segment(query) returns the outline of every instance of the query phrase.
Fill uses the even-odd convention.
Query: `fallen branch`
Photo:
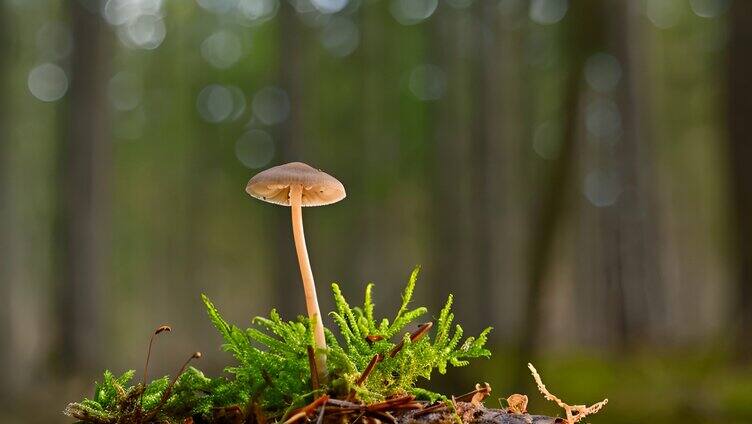
[[[589,415],[597,413],[608,403],[608,398],[601,401],[590,406],[582,405],[569,405],[556,396],[550,393],[544,384],[539,374],[533,365],[529,363],[528,366],[534,378],[539,390],[543,395],[545,399],[557,403],[557,405],[565,410],[567,416],[566,421],[569,424],[574,424]]]

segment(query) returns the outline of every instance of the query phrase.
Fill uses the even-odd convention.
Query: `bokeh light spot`
[[[612,91],[617,87],[622,75],[622,70],[618,59],[612,55],[605,53],[596,53],[588,58],[585,65],[585,78],[589,86],[594,90],[603,93],[607,93]]]
[[[360,38],[360,34],[357,25],[348,18],[338,16],[333,18],[324,28],[321,35],[321,42],[325,49],[333,55],[337,57],[345,57],[355,51],[359,44]]]
[[[690,0],[690,6],[692,10],[697,16],[705,18],[715,18],[725,13],[729,8],[731,4],[731,0]]]
[[[33,96],[42,101],[47,102],[52,102],[58,100],[64,96],[68,89],[69,81],[67,76],[63,69],[56,65],[51,63],[45,63],[36,67],[29,72],[27,82],[29,90]]]
[[[252,129],[243,134],[237,141],[235,147],[235,153],[237,158],[242,164],[248,168],[255,169],[264,167],[272,160],[275,150],[274,139],[265,131],[257,129]]]
[[[278,87],[270,86],[260,89],[254,96],[252,102],[252,109],[254,116],[267,125],[272,125],[280,123],[286,120],[289,114],[290,108],[290,102],[287,93]]]
[[[111,103],[116,110],[123,111],[127,111],[135,109],[141,103],[143,87],[139,77],[132,73],[127,71],[121,71],[114,75],[110,80],[108,84],[108,95]]]
[[[547,25],[554,24],[562,20],[565,16],[568,10],[569,6],[568,0],[532,0],[530,4],[529,13],[530,19],[538,24]]]
[[[446,76],[442,69],[432,64],[424,64],[416,67],[410,72],[408,87],[411,93],[417,98],[422,101],[428,101],[437,100],[444,96],[446,88]]]
[[[555,122],[551,121],[545,121],[536,127],[533,137],[533,149],[541,158],[549,160],[555,159],[558,157],[560,146],[559,129]]]
[[[128,23],[125,27],[125,31],[119,31],[118,34],[126,46],[133,47],[137,47],[149,50],[156,49],[163,41],[166,35],[166,29],[162,19],[156,15],[145,14]]]
[[[40,27],[36,34],[36,45],[41,57],[51,60],[58,60],[66,58],[72,50],[73,44],[72,35],[67,25],[59,22],[48,22]]]
[[[326,14],[332,14],[340,11],[346,7],[348,3],[348,0],[311,0],[311,2],[316,9],[320,12]]]
[[[276,15],[280,5],[278,0],[239,0],[236,6],[237,9],[246,24],[257,25],[267,21]]]
[[[196,0],[199,6],[206,10],[216,14],[224,14],[230,11],[234,7],[238,0]]]
[[[228,120],[236,120],[242,116],[245,111],[247,104],[245,93],[238,87],[234,86],[227,86],[228,89],[232,95],[233,101],[233,111]]]
[[[413,25],[421,22],[430,17],[435,11],[438,5],[438,0],[392,0],[390,7],[390,11],[394,18],[402,25]]]
[[[208,122],[215,123],[221,122],[229,118],[232,114],[234,110],[233,93],[228,88],[216,84],[212,84],[202,89],[197,98],[197,108],[199,113],[204,120]]]
[[[124,25],[135,20],[141,15],[150,14],[162,17],[161,12],[163,4],[163,0],[108,0],[102,9],[102,13],[106,21],[110,24],[116,26]]]
[[[664,29],[670,28],[676,25],[681,17],[682,9],[684,6],[680,0],[647,0],[645,7],[645,13],[648,18],[657,28]]]
[[[585,117],[585,121],[586,127],[589,133],[597,137],[606,138],[613,138],[621,135],[621,115],[618,107],[614,101],[609,99],[596,99],[586,106]]]
[[[620,180],[616,174],[612,172],[596,171],[588,172],[583,183],[583,193],[590,203],[597,207],[606,207],[614,205],[618,200],[622,192],[622,188]]]
[[[155,49],[162,43],[166,35],[166,29],[163,19],[163,0],[108,0],[102,9],[102,13],[106,21],[117,28],[116,32],[122,44],[129,48]]]
[[[317,10],[310,0],[288,0],[289,2],[297,12],[304,15]]]
[[[205,39],[201,45],[201,53],[203,58],[209,63],[216,68],[223,69],[227,69],[237,62],[242,57],[242,46],[240,38],[232,32],[222,30],[216,32]]]

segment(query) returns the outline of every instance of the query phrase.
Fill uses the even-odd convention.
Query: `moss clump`
[[[417,267],[413,272],[403,293],[401,306],[392,320],[375,318],[371,284],[367,285],[363,307],[351,307],[336,284],[332,285],[336,309],[330,315],[338,325],[337,334],[326,329],[329,376],[326,382],[318,382],[312,375],[313,326],[309,319],[301,317],[294,321],[284,321],[274,309],[268,317],[256,317],[246,330],[228,323],[206,296],[202,296],[211,320],[224,339],[223,348],[234,356],[237,363],[227,368],[232,378],[211,379],[192,367],[178,377],[172,388],[167,377],[150,382],[145,388],[140,384],[129,385],[133,375],[132,370],[117,378],[107,371],[102,384],[96,385],[94,398],[70,404],[64,413],[85,422],[94,423],[148,422],[180,422],[187,417],[210,422],[218,409],[236,405],[243,410],[259,412],[268,418],[281,418],[285,413],[305,404],[324,394],[336,398],[367,403],[378,402],[393,396],[409,395],[434,401],[445,397],[417,387],[420,379],[429,379],[434,371],[445,373],[449,365],[456,367],[466,365],[469,359],[490,356],[490,351],[484,347],[490,328],[485,329],[479,336],[462,339],[464,330],[458,325],[453,325],[452,299],[450,295],[435,324],[426,322],[408,331],[427,311],[425,307],[409,308],[419,272]],[[436,329],[432,336],[428,330]]]

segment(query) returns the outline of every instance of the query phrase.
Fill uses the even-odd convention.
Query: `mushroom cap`
[[[303,189],[301,200],[301,206],[321,206],[335,203],[346,197],[345,189],[341,182],[327,173],[300,162],[293,162],[270,168],[259,173],[250,179],[246,187],[246,192],[253,197],[269,203],[290,206],[290,186],[298,184],[302,185]]]

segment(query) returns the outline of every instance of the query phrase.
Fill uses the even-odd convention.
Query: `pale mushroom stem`
[[[302,185],[296,184],[290,186],[290,202],[292,218],[293,235],[305,294],[307,311],[309,317],[314,323],[314,341],[317,349],[326,349],[327,346],[324,334],[324,329],[322,321],[312,272],[307,250],[303,226],[301,201],[303,188]],[[316,364],[319,376],[319,381],[326,381],[327,370],[326,369],[326,355],[317,351],[316,358]]]

